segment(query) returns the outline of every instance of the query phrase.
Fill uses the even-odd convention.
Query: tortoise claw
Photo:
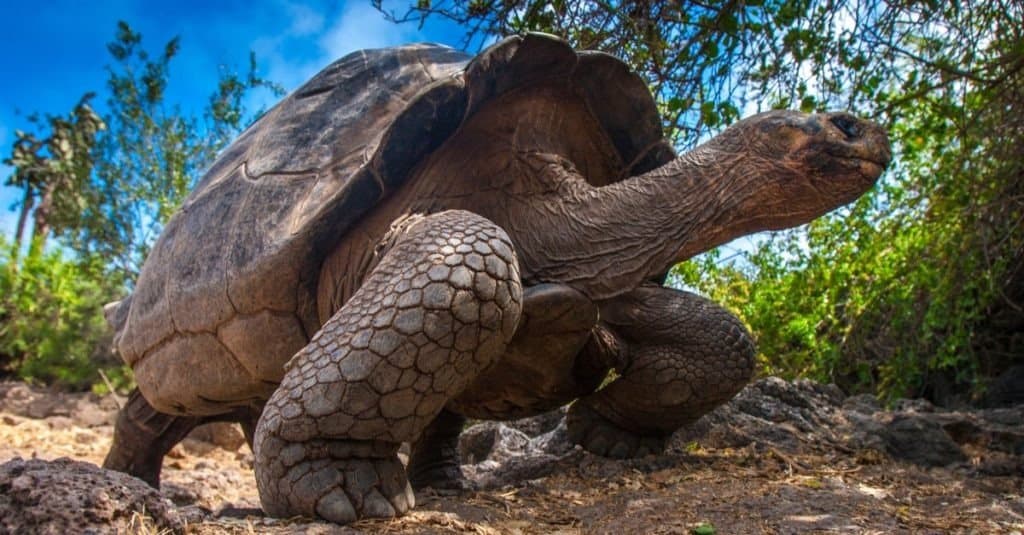
[[[260,501],[268,515],[281,518],[300,516],[317,518],[340,524],[349,524],[359,519],[399,517],[413,507],[416,501],[404,468],[394,451],[398,445],[389,446],[351,441],[313,441],[306,443],[289,443],[274,438],[257,445],[256,456],[262,459],[266,469],[257,471],[256,480],[260,488]]]
[[[318,501],[316,507],[316,514],[325,520],[339,524],[347,524],[353,522],[357,519],[357,514],[351,502],[345,494],[340,488],[335,488],[322,497]]]
[[[391,518],[402,515],[414,506],[415,500],[400,460],[396,456],[392,458],[368,458],[322,459],[301,461],[289,467],[273,492],[261,493],[261,499],[264,509],[273,516],[286,517],[299,515],[314,517],[340,524],[347,524],[363,518]]]

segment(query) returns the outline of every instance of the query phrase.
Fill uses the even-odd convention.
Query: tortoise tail
[[[114,334],[111,351],[116,352],[126,324],[133,296],[131,294],[123,299],[105,304],[103,310],[104,318],[113,330]]]

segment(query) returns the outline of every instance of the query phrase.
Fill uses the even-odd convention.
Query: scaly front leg
[[[519,321],[522,297],[517,264],[510,241],[504,231],[486,219],[468,212],[450,210],[408,223],[360,289],[293,359],[280,387],[270,399],[258,426],[255,441],[255,469],[261,501],[267,514],[281,517],[303,515],[345,524],[364,517],[399,516],[414,505],[414,497],[396,452],[402,441],[414,441],[450,399],[502,354]]]
[[[620,377],[592,395],[581,398],[570,408],[567,421],[570,438],[593,453],[618,458],[634,457],[661,451],[670,434],[732,398],[749,380],[753,371],[755,348],[747,330],[736,317],[711,301],[691,293],[654,286],[645,286],[603,305],[600,312],[606,335],[611,335],[618,362],[616,368]]]
[[[511,419],[540,414],[564,405],[583,394],[592,392],[599,384],[610,367],[577,366],[578,356],[587,342],[599,316],[596,305],[579,292],[570,287],[558,284],[542,284],[524,289],[519,327],[498,363],[479,376],[459,396],[452,400],[413,446],[408,465],[411,482],[416,490],[429,486],[439,489],[465,489],[471,486],[461,473],[458,451],[459,436],[467,416],[488,420]]]

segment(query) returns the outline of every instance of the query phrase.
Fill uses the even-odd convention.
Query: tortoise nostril
[[[860,137],[862,133],[859,121],[856,117],[848,114],[835,114],[828,119],[850,140],[856,139]]]

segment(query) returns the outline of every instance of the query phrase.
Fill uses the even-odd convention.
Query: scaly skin
[[[618,378],[601,390],[581,398],[570,408],[567,421],[570,438],[592,453],[617,458],[634,457],[661,451],[668,436],[732,397],[748,382],[753,371],[755,348],[748,331],[735,316],[712,302],[694,294],[662,287],[644,286],[602,306],[602,320],[615,337]]]
[[[598,307],[585,296],[570,287],[558,284],[542,284],[524,288],[521,318],[517,331],[498,363],[475,379],[463,392],[448,404],[448,409],[471,418],[485,420],[501,420],[532,416],[555,409],[595,390],[612,367],[606,362],[580,370],[588,340],[598,321]]]
[[[602,323],[594,328],[587,346],[577,356],[576,367],[598,370],[616,369],[620,377],[597,392],[583,396],[571,406],[566,418],[570,439],[592,453],[613,458],[632,458],[663,451],[667,438],[675,431],[728,400],[746,384],[752,374],[755,351],[753,341],[743,324],[726,310],[706,299],[690,293],[656,286],[644,286],[601,306]],[[445,435],[439,427],[430,437],[435,444],[457,442],[459,430],[449,426]],[[453,472],[449,480],[437,473],[430,483],[436,487],[457,487],[460,483]],[[521,330],[514,339],[513,345],[523,336],[522,349],[542,350],[530,345],[531,335]],[[447,455],[447,465],[458,465],[457,451],[438,449],[436,455]],[[529,310],[545,311],[524,300],[524,315]],[[503,364],[486,372],[490,376],[503,369]],[[558,329],[557,325],[541,323],[544,329]]]
[[[502,354],[519,321],[522,296],[516,259],[506,233],[479,215],[459,211],[448,211],[412,220],[399,230],[393,245],[352,298],[325,323],[306,348],[294,357],[281,385],[268,402],[255,436],[255,470],[264,511],[274,516],[306,515],[344,524],[365,517],[389,517],[404,513],[415,504],[412,492],[396,452],[401,442],[415,440],[444,407],[445,403]]]

